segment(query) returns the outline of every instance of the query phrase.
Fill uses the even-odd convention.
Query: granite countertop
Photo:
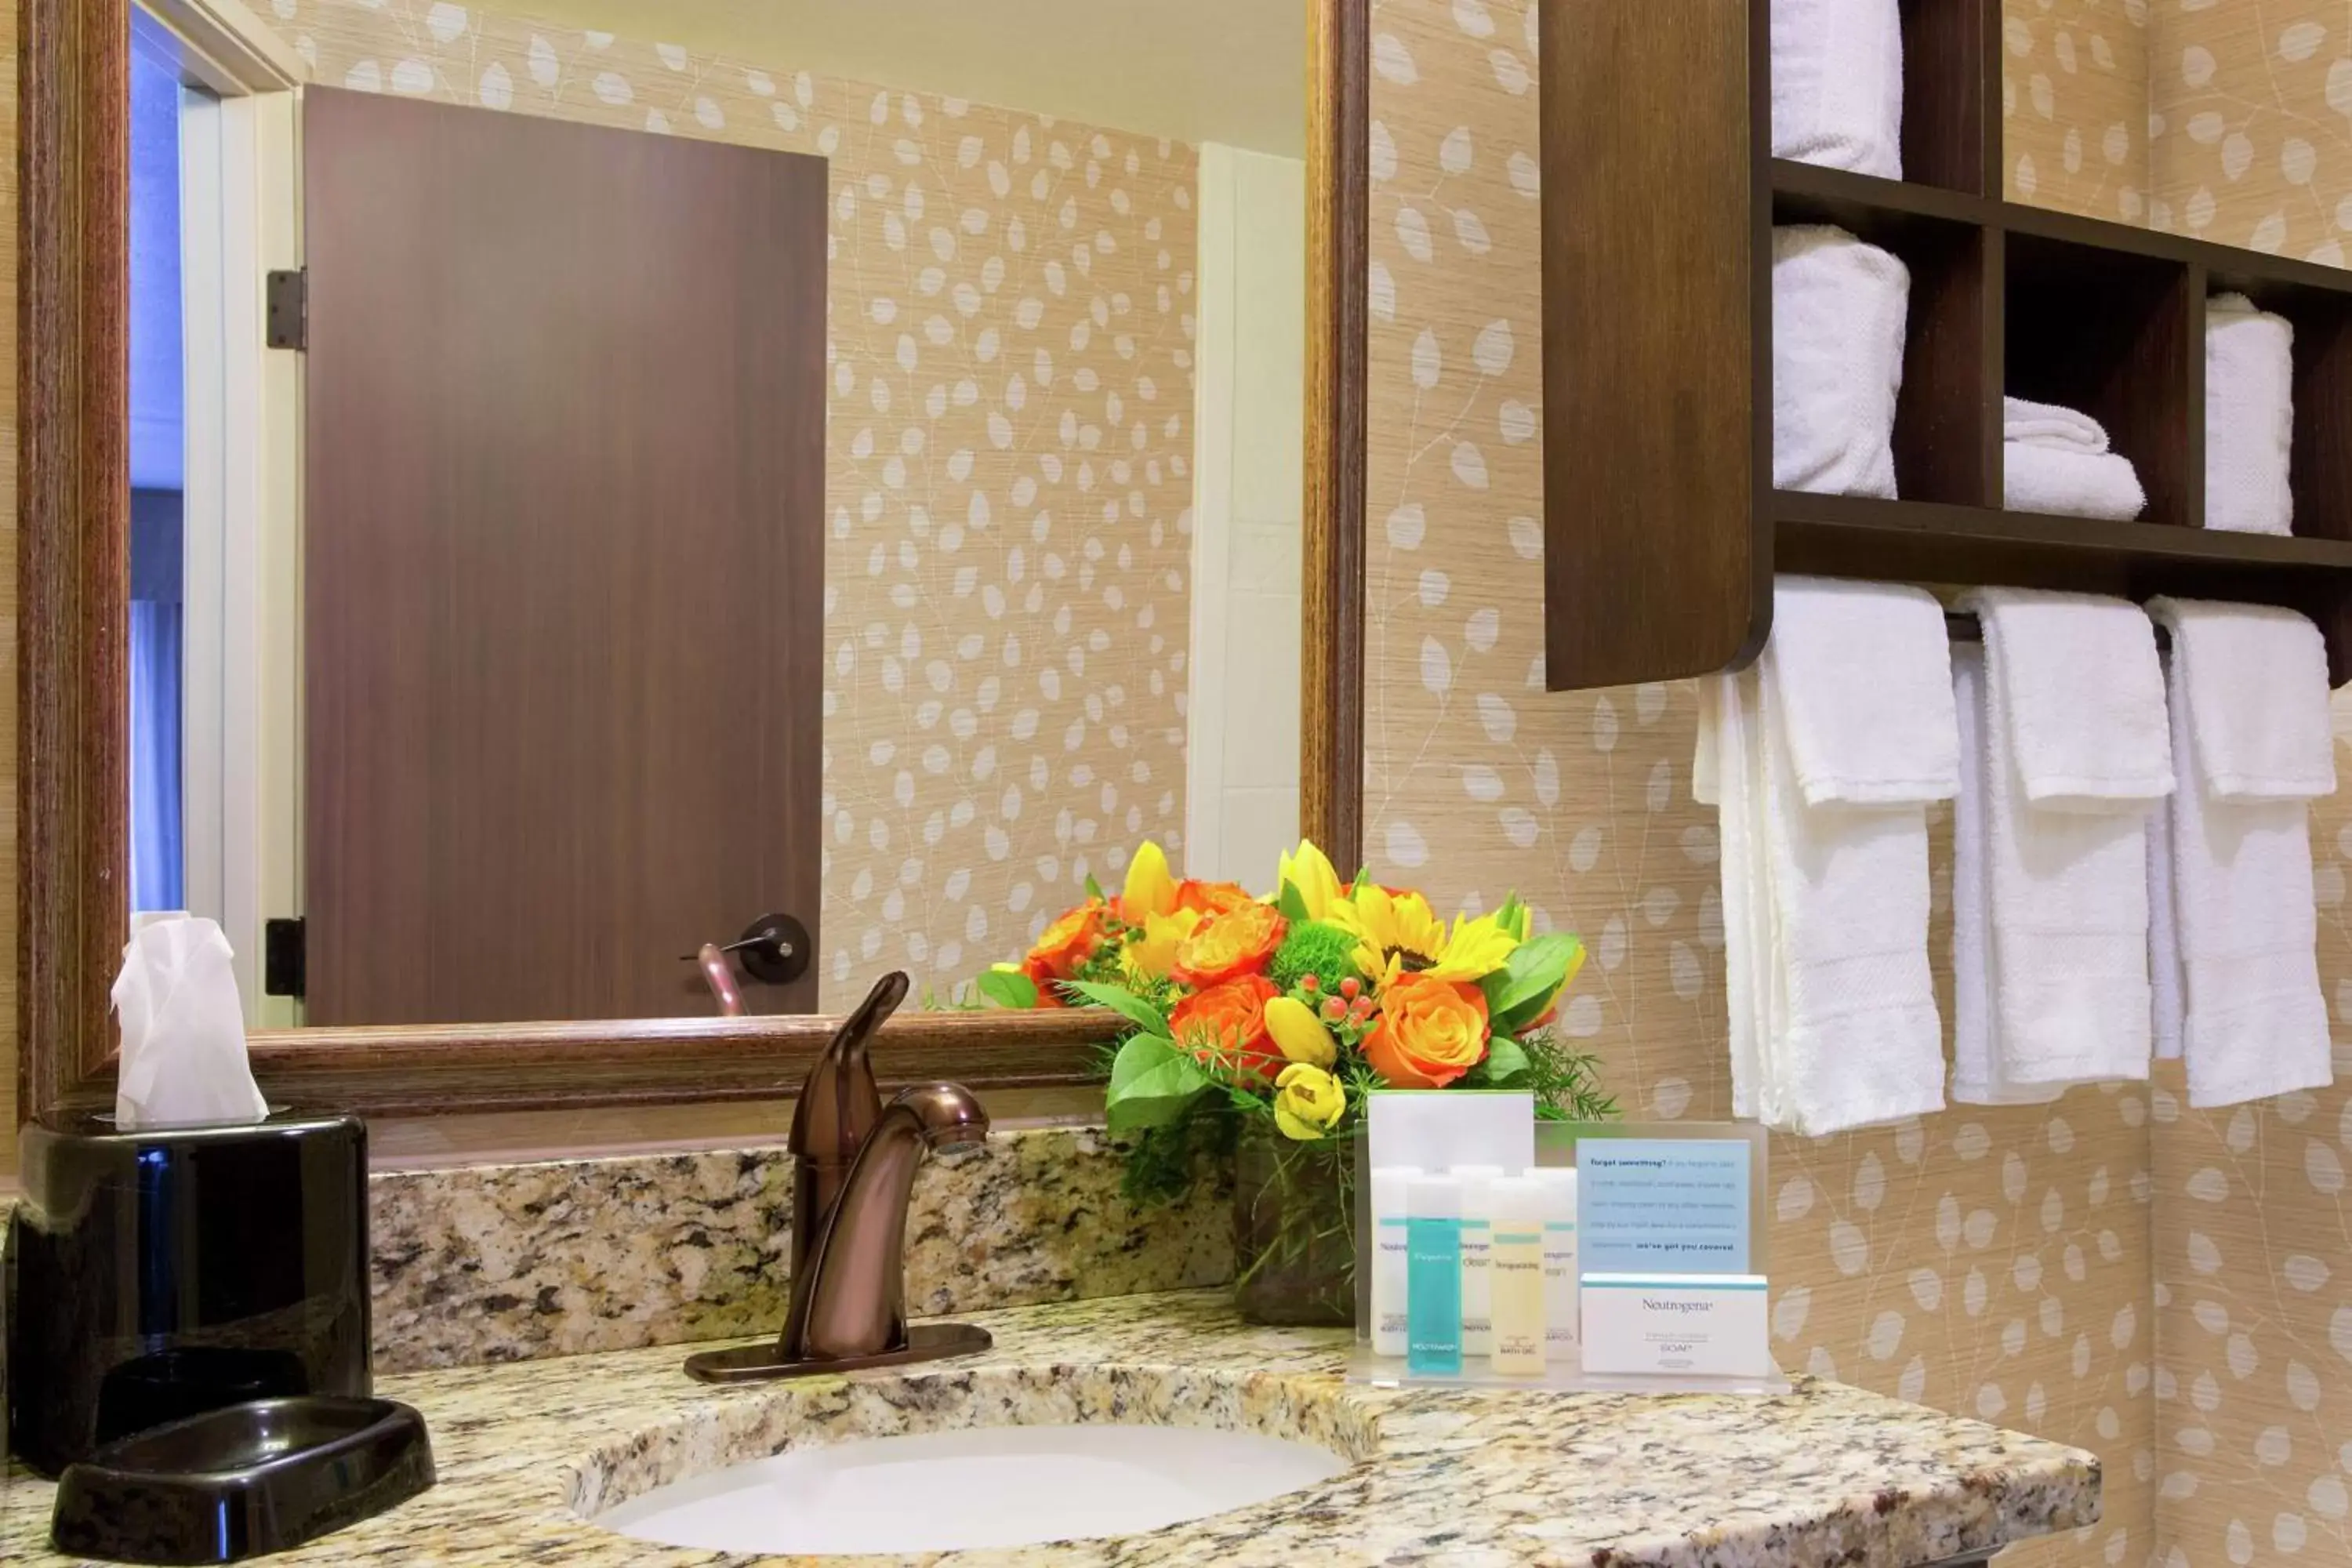
[[[378,1391],[420,1407],[431,1427],[441,1483],[410,1503],[276,1560],[287,1563],[578,1564],[665,1568],[788,1561],[651,1546],[601,1531],[584,1516],[667,1481],[806,1442],[974,1426],[1110,1421],[1225,1426],[1319,1443],[1355,1462],[1336,1479],[1269,1502],[1142,1537],[953,1555],[956,1564],[1364,1564],[1397,1562],[1731,1568],[1831,1563],[1926,1564],[2096,1521],[2101,1482],[2090,1454],[1832,1384],[1801,1379],[1791,1394],[1762,1398],[1372,1388],[1343,1381],[1344,1332],[1244,1328],[1221,1292],[1131,1297],[973,1314],[998,1340],[985,1356],[856,1376],[712,1388],[686,1379],[677,1347],[384,1376]],[[0,1517],[0,1559],[33,1567],[67,1562],[46,1549],[50,1487],[16,1476]]]

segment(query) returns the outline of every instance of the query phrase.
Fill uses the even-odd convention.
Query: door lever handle
[[[814,944],[804,925],[790,914],[772,913],[759,917],[733,942],[722,944],[705,944],[697,953],[681,955],[681,962],[708,962],[708,955],[739,956],[746,973],[763,984],[787,984],[799,978],[808,968]]]

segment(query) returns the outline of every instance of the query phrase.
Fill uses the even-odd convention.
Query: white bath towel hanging
[[[2315,784],[2284,745],[2275,773],[2254,772],[2231,782],[2273,793],[2225,795],[2206,764],[2208,753],[2242,763],[2246,758],[2229,742],[2208,742],[2235,727],[2240,710],[2272,712],[2271,723],[2326,733],[2326,689],[2279,679],[2259,663],[2239,663],[2222,607],[2159,599],[2149,606],[2174,638],[2168,662],[2170,721],[2183,780],[2172,816],[2172,889],[2182,986],[2182,1047],[2191,1105],[2204,1110],[2333,1083],[2330,1025],[2316,963],[2316,914],[2306,797],[2276,792]],[[2266,612],[2251,614],[2239,634],[2284,638],[2288,631]],[[2304,710],[2298,718],[2282,700],[2281,684],[2301,691]],[[2210,655],[2219,666],[2210,676],[2196,666]],[[2292,669],[2291,655],[2273,661]]]
[[[1954,807],[1952,900],[1954,994],[1952,1100],[1958,1103],[1985,1105],[2046,1103],[2063,1095],[2063,1084],[2016,1085],[2005,1079],[2000,1049],[1992,919],[1988,858],[1990,778],[1985,734],[1987,695],[1983,648],[1963,643],[1952,649],[1951,661],[1961,763],[1961,788]]]
[[[1784,574],[1775,580],[1771,648],[1780,679],[1791,759],[1803,798],[1810,805],[1920,803],[1952,798],[1959,784],[1958,742],[1943,605],[1925,589],[1906,585]]]
[[[2000,1081],[2011,1085],[2046,1085],[2147,1077],[2152,1045],[2144,815],[2172,782],[2153,633],[2140,611],[2126,603],[2007,589],[1979,589],[1961,600],[1979,616],[1985,643],[1988,872],[1991,908],[1990,968]]]
[[[2285,535],[2291,532],[2294,512],[2290,479],[2294,416],[2293,326],[2283,317],[2261,310],[2243,294],[2225,293],[2209,300],[2205,347],[2206,527],[2212,530]]]
[[[2162,597],[2150,602],[2149,613],[2180,638],[2194,642],[2195,658],[2180,662],[2174,674],[2189,681],[2191,706],[2198,718],[2191,738],[2208,789],[2224,800],[2316,799],[2334,794],[2336,784],[2326,646],[2316,626],[2298,612],[2282,607]]]

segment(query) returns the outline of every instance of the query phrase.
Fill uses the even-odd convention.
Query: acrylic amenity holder
[[[1389,1388],[1515,1387],[1543,1391],[1767,1395],[1790,1393],[1791,1384],[1777,1369],[1762,1377],[1722,1377],[1686,1373],[1630,1374],[1587,1373],[1580,1364],[1564,1364],[1555,1356],[1539,1374],[1511,1376],[1493,1372],[1486,1357],[1463,1356],[1460,1372],[1438,1375],[1412,1371],[1404,1357],[1378,1355],[1372,1347],[1372,1258],[1378,1240],[1372,1201],[1370,1140],[1360,1130],[1353,1142],[1356,1164],[1355,1196],[1359,1261],[1355,1273],[1357,1335],[1347,1365],[1348,1381]],[[1544,1169],[1578,1167],[1580,1144],[1596,1140],[1648,1140],[1744,1144],[1748,1152],[1746,1268],[1739,1272],[1769,1275],[1769,1226],[1767,1213],[1769,1134],[1755,1123],[1706,1122],[1637,1123],[1538,1121],[1535,1131],[1536,1164]]]

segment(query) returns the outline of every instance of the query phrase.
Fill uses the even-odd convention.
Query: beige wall
[[[2009,199],[2118,222],[2147,224],[2153,184],[2148,113],[2152,37],[2159,26],[2146,0],[2003,0],[2003,192]]]
[[[1669,1119],[1726,1116],[1728,1098],[1714,816],[1688,799],[1696,697],[1688,683],[1552,696],[1542,690],[1537,115],[1528,0],[1377,0],[1375,10],[1369,568],[1368,852],[1375,874],[1489,905],[1515,885],[1550,923],[1580,932],[1594,951],[1564,1017],[1597,1050],[1630,1112]],[[2106,1465],[2106,1522],[2086,1534],[2017,1553],[2021,1565],[2143,1562],[2152,1543],[2154,1330],[2148,1240],[2148,1091],[2079,1089],[2053,1109],[1955,1111],[1899,1129],[1820,1141],[1773,1140],[1775,1344],[1784,1363],[2093,1448]]]
[[[318,81],[828,156],[833,199],[827,472],[827,658],[821,1005],[845,1008],[880,972],[898,966],[940,992],[1025,942],[1095,873],[1109,883],[1141,838],[1181,842],[1189,596],[1195,158],[1188,145],[798,71],[791,59],[743,62],[419,0],[278,0],[271,12]]]

